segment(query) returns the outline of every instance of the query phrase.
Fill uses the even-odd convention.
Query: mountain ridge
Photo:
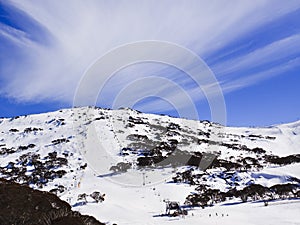
[[[66,111],[81,108],[91,108],[109,110],[128,110],[135,111],[140,113],[153,115],[162,116],[167,116],[173,118],[183,119],[195,121],[208,121],[210,120],[203,119],[205,120],[197,119],[191,119],[164,114],[159,114],[144,112],[131,108],[127,107],[122,107],[118,109],[104,108],[96,106],[85,106],[81,107],[78,107],[62,108],[49,111],[45,112],[40,112],[28,114],[22,114],[14,116],[12,116],[0,117],[0,120],[5,119],[9,119],[23,117],[39,115],[53,113],[61,111]],[[296,124],[300,126],[300,120],[293,120],[293,121],[277,123],[272,124],[268,125],[257,126],[251,125],[246,126],[230,125],[227,124],[223,126],[240,128],[238,127],[249,128],[269,128],[277,126],[286,125],[291,125],[295,123]],[[213,123],[219,124],[213,121],[209,121]]]
[[[243,200],[246,194],[248,200],[263,199],[271,202],[279,198],[297,198],[300,174],[298,169],[300,140],[300,121],[266,128],[226,127],[207,121],[197,121],[144,113],[129,109],[113,110],[89,107],[60,110],[54,112],[2,119],[0,121],[0,176],[39,190],[50,191],[56,194],[82,213],[92,215],[101,221],[116,221],[120,224],[141,224],[144,219],[152,224],[166,224],[169,217],[164,217],[166,200],[178,200],[180,207],[188,209],[187,220],[196,222],[190,214],[201,215],[201,211],[191,208],[202,206],[210,211],[227,209],[220,205]],[[106,193],[104,202],[96,202],[89,196],[95,192]],[[289,190],[287,195],[279,194],[277,184]],[[252,194],[246,189],[252,185],[262,194]],[[145,203],[149,201],[148,207],[141,208]],[[141,215],[135,215],[134,210],[138,210]],[[212,198],[213,190],[218,190]],[[233,213],[240,208],[234,208]],[[117,219],[112,211],[117,213]]]

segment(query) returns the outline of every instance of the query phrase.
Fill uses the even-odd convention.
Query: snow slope
[[[196,121],[142,113],[129,109],[112,110],[86,107],[63,110],[42,114],[0,119],[0,155],[1,177],[30,185],[37,189],[55,192],[62,199],[73,205],[73,209],[85,214],[89,214],[109,224],[267,224],[300,224],[300,200],[296,198],[270,201],[266,208],[261,200],[243,203],[237,197],[203,208],[198,207],[188,210],[188,215],[177,217],[160,216],[165,213],[165,200],[176,201],[183,205],[188,195],[195,192],[196,185],[203,184],[225,192],[235,187],[240,190],[253,183],[269,187],[276,184],[292,183],[298,185],[300,176],[299,163],[275,164],[267,160],[269,156],[284,157],[300,153],[300,121],[292,123],[263,128],[246,128],[226,127],[206,121]],[[201,174],[194,185],[184,182],[174,183],[172,178],[179,172],[190,170],[190,165],[172,165],[164,164],[172,154],[173,149],[192,155],[198,152],[217,155],[218,159],[228,162],[242,163],[242,168],[227,171],[222,167],[210,167],[213,160],[203,161],[203,156],[200,163],[202,170],[194,167],[193,175]],[[154,166],[141,166],[138,158],[144,158],[152,148],[158,149],[162,161]],[[95,192],[105,193],[105,200],[97,204],[91,197],[87,197],[87,203],[77,198],[79,194]],[[122,172],[110,169],[117,166],[120,162],[130,166]],[[246,162],[256,159],[261,167]],[[260,148],[264,152],[255,152],[255,148]],[[61,185],[63,190],[55,191]],[[64,171],[62,177],[58,171]],[[29,179],[37,176],[37,180]],[[56,156],[49,154],[55,152]]]

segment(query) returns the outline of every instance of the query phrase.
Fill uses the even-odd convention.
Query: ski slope
[[[91,215],[103,222],[110,224],[224,224],[273,224],[300,224],[300,199],[295,198],[270,201],[268,207],[260,200],[243,203],[238,198],[228,199],[224,202],[216,203],[203,209],[199,207],[188,209],[188,215],[176,217],[160,216],[165,213],[166,207],[165,200],[176,201],[183,205],[188,195],[195,192],[195,186],[187,183],[173,183],[172,178],[179,172],[186,171],[191,166],[175,166],[139,167],[137,159],[143,155],[146,147],[176,140],[176,150],[193,153],[198,152],[218,153],[219,159],[235,162],[248,157],[258,160],[263,168],[251,168],[246,171],[234,171],[234,181],[237,188],[242,189],[251,183],[260,184],[267,187],[277,184],[291,183],[291,178],[300,178],[299,162],[286,165],[275,165],[263,161],[264,157],[251,149],[261,148],[265,151],[264,155],[275,155],[279,157],[283,157],[300,153],[300,121],[292,123],[260,128],[238,127],[226,127],[206,121],[196,121],[142,113],[129,109],[112,110],[86,107],[80,108],[66,109],[42,114],[0,119],[0,140],[1,152],[0,157],[1,177],[23,183],[34,174],[37,167],[27,162],[24,173],[20,172],[22,167],[20,157],[27,155],[38,154],[42,164],[46,165],[49,160],[49,153],[56,152],[58,157],[67,159],[67,164],[60,164],[51,167],[51,171],[65,170],[65,174],[61,177],[56,177],[43,182],[29,183],[31,187],[41,190],[50,191],[62,184],[64,191],[55,194],[72,205],[74,210]],[[222,177],[225,173],[223,168],[209,168],[199,181],[211,187],[226,191],[233,187],[230,178],[225,182]],[[105,200],[98,204],[91,198],[87,196],[87,202],[78,201],[78,195],[84,193],[90,194],[95,191],[105,193]],[[121,162],[132,165],[124,172],[115,172],[110,169]],[[238,148],[244,146],[246,150],[230,149],[235,143]],[[169,153],[162,148],[162,157],[167,157]],[[195,169],[192,174],[202,174],[201,170]],[[8,166],[9,162],[13,162],[14,167]],[[123,149],[130,149],[125,155]]]

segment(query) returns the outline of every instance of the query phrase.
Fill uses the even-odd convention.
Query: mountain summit
[[[175,219],[171,224],[199,224],[199,218],[205,224],[210,224],[216,221],[221,224],[230,224],[230,221],[237,221],[241,224],[263,224],[266,217],[275,224],[279,221],[286,221],[291,224],[299,222],[298,210],[299,204],[300,121],[293,123],[260,128],[227,127],[207,121],[197,121],[158,115],[146,114],[130,109],[113,110],[87,107],[61,110],[42,114],[0,119],[0,177],[12,181],[40,190],[52,192],[72,205],[73,209],[93,216],[102,221],[114,221],[118,224],[169,224],[172,215]],[[268,205],[262,214],[260,208],[264,205]],[[277,211],[285,214],[276,214]]]

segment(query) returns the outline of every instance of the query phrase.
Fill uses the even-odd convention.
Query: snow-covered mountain
[[[300,160],[300,121],[292,123],[262,128],[227,127],[207,121],[195,121],[158,115],[146,114],[130,109],[111,110],[98,108],[84,107],[63,110],[42,114],[0,119],[0,177],[28,185],[36,189],[50,191],[72,205],[73,209],[93,216],[100,220],[112,224],[248,224],[275,224],[300,224],[299,180],[300,174],[299,164]],[[166,205],[171,205],[178,202],[179,208],[171,209],[170,215],[166,216]]]

